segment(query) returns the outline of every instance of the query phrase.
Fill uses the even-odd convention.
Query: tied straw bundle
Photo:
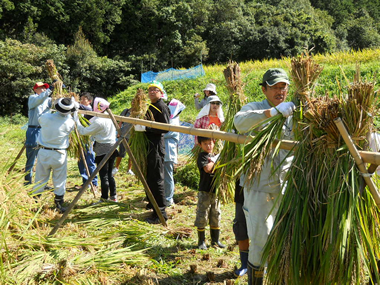
[[[53,92],[51,96],[54,108],[56,100],[63,98],[74,98],[78,102],[80,97],[74,92],[68,92],[66,88],[62,87],[64,86],[62,79],[62,77],[58,72],[53,60],[47,60],[45,64],[48,73],[50,78],[52,79],[54,88]],[[80,159],[81,157],[81,147],[86,148],[91,143],[90,136],[81,136],[75,132],[72,132],[70,135],[68,152],[69,156],[74,157]],[[81,123],[85,127],[89,125],[89,121],[82,116],[79,116]]]
[[[264,249],[263,262],[267,262],[268,284],[364,284],[374,276],[369,273],[378,271],[376,260],[380,257],[379,242],[380,238],[379,227],[379,210],[363,181],[361,174],[357,167],[334,122],[337,117],[342,119],[357,148],[363,150],[366,145],[365,136],[372,131],[372,114],[375,104],[374,83],[361,81],[358,67],[354,81],[348,85],[346,92],[330,97],[326,95],[318,97],[311,92],[316,80],[322,69],[312,61],[311,56],[307,54],[292,60],[292,77],[297,89],[293,100],[300,103],[294,115],[295,123],[294,127],[296,139],[300,142],[294,153],[294,159],[286,177],[285,192],[279,207],[273,228]]]
[[[131,150],[142,173],[146,178],[147,170],[147,152],[148,140],[146,136],[145,132],[138,132],[133,128],[131,128],[131,134],[129,142]],[[131,112],[130,117],[135,118],[142,119],[146,119],[146,113],[147,115],[149,105],[147,101],[147,97],[143,90],[144,89],[138,89],[136,94],[131,103]],[[136,174],[137,172],[134,165],[132,165],[133,170]],[[154,116],[149,116],[152,118]]]
[[[222,203],[227,203],[233,201],[235,190],[235,174],[238,166],[237,163],[233,163],[239,155],[239,145],[229,141],[224,141],[223,147],[221,151],[215,167],[214,186],[217,192],[218,197]],[[225,120],[221,128],[221,131],[236,133],[237,132],[234,126],[234,115],[240,110],[242,106],[246,104],[247,99],[244,93],[240,67],[236,62],[230,62],[223,72],[227,84],[226,85],[230,93]]]

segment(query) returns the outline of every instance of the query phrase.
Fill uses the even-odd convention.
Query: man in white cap
[[[213,95],[217,95],[216,88],[215,84],[209,82],[203,90],[204,94],[204,98],[200,101],[199,102],[199,98],[202,96],[198,93],[197,92],[194,96],[194,101],[196,109],[199,110],[203,108],[208,102],[207,101],[208,97]]]
[[[42,82],[38,82],[34,85],[33,89],[35,93],[28,98],[28,128],[26,132],[26,139],[25,143],[26,151],[26,156],[27,158],[25,168],[25,185],[33,183],[32,182],[33,169],[38,152],[37,143],[37,138],[40,132],[40,125],[38,119],[41,115],[49,111],[51,107],[51,100],[50,96],[54,87]]]
[[[35,181],[36,179],[36,184],[33,189],[34,195],[44,191],[44,187],[48,181],[51,173],[54,187],[55,201],[56,208],[61,214],[66,210],[63,206],[64,200],[64,195],[66,190],[67,170],[67,149],[69,146],[69,136],[75,125],[75,123],[70,114],[79,107],[79,104],[75,102],[74,98],[60,98],[55,105],[56,113],[47,113],[40,116],[38,120],[41,127],[41,131],[37,139],[39,150],[37,158],[36,172]]]
[[[252,182],[246,183],[244,175],[240,178],[240,185],[244,187],[244,201],[243,208],[246,218],[248,234],[250,240],[248,258],[248,284],[260,285],[263,284],[264,264],[262,264],[262,251],[273,225],[273,223],[281,198],[282,181],[291,161],[291,157],[287,157],[289,152],[285,150],[280,150],[275,156],[272,152],[266,159],[259,177],[254,178]],[[265,95],[266,99],[260,102],[251,102],[246,105],[235,115],[234,122],[235,126],[240,133],[246,133],[259,130],[263,127],[262,122],[275,115],[280,114],[287,118],[283,128],[282,139],[286,139],[290,140],[293,138],[291,116],[295,108],[293,102],[285,102],[288,92],[290,81],[284,69],[276,68],[268,70],[264,75],[261,83],[262,91]],[[286,163],[282,162],[286,157]]]
[[[167,221],[165,192],[164,185],[164,160],[165,150],[163,134],[169,132],[166,131],[139,125],[134,125],[135,131],[145,131],[148,139],[147,173],[146,181],[156,201],[165,220]],[[164,103],[162,98],[165,98],[166,93],[161,82],[153,81],[148,87],[148,95],[151,102],[149,109],[146,115],[149,119],[158,122],[168,124],[170,119],[170,112],[168,106]],[[159,224],[160,221],[154,208],[152,216],[146,219],[147,222],[153,224]],[[150,201],[149,202],[146,208],[153,208]]]

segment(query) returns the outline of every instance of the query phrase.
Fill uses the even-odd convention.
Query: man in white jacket
[[[36,173],[35,177],[36,183],[33,189],[35,194],[41,193],[49,179],[51,171],[54,188],[56,210],[62,213],[66,210],[63,206],[64,200],[63,198],[66,190],[67,170],[67,149],[69,146],[69,136],[75,125],[74,121],[71,116],[71,113],[76,109],[77,105],[74,100],[67,98],[60,98],[55,105],[57,112],[44,114],[39,117],[38,121],[41,127],[41,131],[37,139],[39,150],[37,158]]]
[[[250,181],[245,182],[244,174],[241,178],[241,186],[244,186],[244,201],[243,208],[246,218],[248,234],[250,241],[248,259],[248,284],[253,284],[258,285],[263,284],[264,264],[262,264],[262,251],[273,225],[274,220],[282,194],[281,192],[283,179],[292,158],[287,158],[285,163],[281,163],[288,156],[288,151],[283,150],[279,150],[276,156],[270,155],[266,158],[260,176]],[[292,131],[291,116],[295,107],[292,102],[285,102],[288,92],[290,81],[284,69],[276,68],[268,70],[264,75],[261,83],[262,91],[265,95],[266,99],[260,102],[252,102],[247,104],[235,115],[234,122],[237,129],[240,133],[247,133],[253,131],[260,131],[265,120],[280,113],[287,119],[283,127],[282,139],[293,139]]]

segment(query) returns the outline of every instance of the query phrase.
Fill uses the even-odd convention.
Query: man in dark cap
[[[33,189],[34,195],[44,191],[44,187],[48,181],[51,173],[54,187],[55,201],[56,208],[61,214],[66,210],[63,206],[64,200],[63,198],[66,190],[67,170],[67,149],[69,146],[69,135],[76,125],[71,115],[71,113],[79,107],[79,104],[75,102],[74,98],[60,98],[55,105],[57,112],[44,114],[39,117],[38,121],[41,127],[41,131],[37,139],[39,150],[37,158],[36,173],[35,178],[36,184]]]
[[[282,195],[281,190],[284,176],[291,162],[292,157],[288,156],[288,151],[284,150],[279,150],[278,152],[269,154],[265,161],[261,172],[260,177],[256,177],[251,181],[245,181],[245,174],[240,177],[240,185],[244,187],[244,200],[243,209],[246,217],[246,221],[249,240],[250,238],[248,257],[248,284],[260,285],[263,284],[264,267],[262,263],[262,255],[263,249],[273,225],[273,223]],[[247,104],[235,115],[234,122],[235,126],[240,133],[248,133],[258,131],[265,126],[265,122],[269,118],[279,114],[287,118],[283,127],[282,138],[290,140],[293,138],[291,116],[295,108],[293,102],[285,102],[288,94],[289,83],[289,78],[284,70],[279,68],[271,68],[264,75],[261,83],[262,91],[265,95],[266,99],[260,102],[252,102]]]

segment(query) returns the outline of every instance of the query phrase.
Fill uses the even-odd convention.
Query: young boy
[[[212,243],[210,244],[213,246],[217,246],[221,248],[226,246],[219,242],[221,213],[220,207],[220,203],[216,195],[216,189],[212,186],[213,175],[214,177],[213,171],[214,165],[217,158],[213,153],[214,143],[213,139],[202,137],[198,137],[198,143],[203,151],[198,154],[197,165],[200,172],[200,177],[198,199],[196,218],[194,225],[198,228],[198,249],[207,249],[205,242],[205,228],[209,222],[210,226],[210,230]]]
[[[87,145],[85,145],[84,152],[85,159],[89,170],[90,175],[95,171],[96,167],[95,158],[95,154],[93,150],[93,143],[92,141]],[[93,99],[93,95],[88,92],[83,92],[80,96],[80,102],[79,109],[82,110],[92,111],[92,106],[91,106]],[[85,166],[81,157],[78,163],[78,167],[80,174],[82,177],[82,185],[76,185],[74,189],[80,190],[83,184],[85,184],[89,177]],[[92,183],[97,189],[98,183],[98,179],[96,175],[92,181]],[[88,121],[93,117],[90,115],[83,115]]]

